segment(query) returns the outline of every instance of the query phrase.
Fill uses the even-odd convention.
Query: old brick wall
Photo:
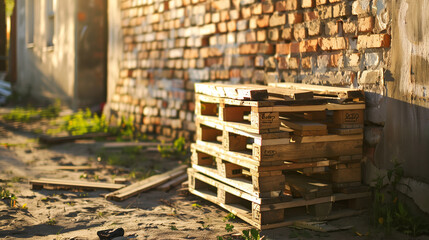
[[[380,94],[384,91],[383,75],[390,49],[389,16],[384,16],[385,9],[378,8],[377,0],[370,1],[330,0],[296,0],[274,1],[236,0],[171,0],[167,1],[147,0],[121,0],[120,5],[123,58],[121,62],[119,77],[115,84],[110,103],[112,115],[118,118],[132,116],[137,126],[144,132],[155,133],[174,138],[180,136],[191,137],[194,130],[193,115],[194,108],[193,97],[193,83],[203,81],[224,81],[238,83],[297,82],[363,88],[368,91]]]

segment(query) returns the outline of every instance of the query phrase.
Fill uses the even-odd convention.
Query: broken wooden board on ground
[[[72,180],[56,179],[52,179],[42,178],[40,179],[34,180],[30,180],[30,184],[32,185],[32,189],[54,188],[55,189],[72,189],[93,190],[97,189],[108,190],[117,190],[122,188],[126,186],[127,185],[121,184],[117,184],[97,182],[77,181]]]
[[[95,171],[100,169],[100,167],[94,166],[39,166],[41,167],[36,167],[33,169],[42,170],[57,170],[74,171]]]
[[[157,186],[157,190],[166,191],[168,191],[176,186],[180,185],[181,184],[188,179],[188,175],[186,174],[182,174],[184,175],[181,175],[176,178],[172,179],[169,181],[165,183],[158,187]]]
[[[117,148],[136,147],[149,147],[168,146],[172,146],[172,144],[170,143],[151,142],[150,142],[105,142],[100,144],[100,147],[109,149],[112,148]]]
[[[95,138],[102,137],[107,137],[111,135],[111,134],[102,132],[104,133],[90,133],[81,135],[67,136],[63,136],[59,137],[43,135],[39,137],[39,140],[44,143],[51,144],[56,144],[68,142],[72,142],[76,140],[83,139]]]
[[[124,188],[106,195],[107,199],[118,201],[122,201],[134,196],[142,192],[149,190],[158,186],[166,182],[175,177],[185,174],[187,167],[188,166],[182,165],[170,171],[158,175],[152,176],[148,178],[138,182],[130,185]]]

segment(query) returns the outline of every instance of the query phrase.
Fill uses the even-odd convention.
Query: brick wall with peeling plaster
[[[429,127],[425,135],[428,103],[425,91],[428,81],[415,85],[412,79],[413,72],[405,73],[398,65],[404,65],[401,50],[413,52],[413,46],[404,45],[400,40],[407,38],[400,27],[407,24],[399,9],[417,4],[409,0],[294,0],[272,1],[238,0],[171,0],[167,1],[145,0],[118,0],[109,12],[111,32],[115,32],[109,39],[116,44],[109,49],[112,53],[109,62],[109,104],[112,116],[117,119],[132,117],[137,127],[143,132],[159,134],[173,139],[182,136],[193,140],[194,122],[193,83],[198,82],[226,82],[241,83],[296,82],[365,89],[367,93],[366,130],[366,153],[368,161],[380,168],[389,168],[396,155],[401,160],[407,160],[406,173],[429,182],[425,169],[429,171],[429,150],[424,150],[429,144]],[[411,142],[420,142],[413,147],[400,141],[403,132],[393,129],[404,122],[412,127]],[[416,14],[415,26],[426,21],[423,12],[423,16]],[[427,9],[428,0],[418,0],[420,7],[415,9]],[[395,114],[406,114],[400,117],[404,121],[394,122]],[[426,35],[427,31],[424,24],[422,29],[413,30]],[[409,159],[402,153],[414,152],[413,159]],[[427,41],[420,52],[428,51]],[[413,116],[407,120],[410,111]]]

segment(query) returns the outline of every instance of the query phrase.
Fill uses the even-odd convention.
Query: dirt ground
[[[84,176],[96,176],[99,181],[111,182],[114,176],[123,176],[119,173],[102,167],[93,173],[54,170],[54,166],[63,165],[79,165],[94,164],[99,143],[88,141],[47,146],[39,144],[34,134],[10,129],[0,125],[0,185],[7,188],[17,196],[17,206],[12,208],[8,199],[0,201],[0,239],[98,239],[96,231],[121,227],[125,229],[125,239],[215,239],[219,236],[232,236],[225,229],[226,224],[222,219],[229,213],[219,207],[192,195],[181,195],[177,190],[180,186],[167,192],[153,190],[121,202],[109,201],[102,197],[108,191],[77,192],[62,190],[32,190],[28,180],[44,177],[63,179],[79,180]],[[353,226],[348,230],[325,233],[286,227],[260,232],[267,239],[411,239],[407,236],[397,233],[387,235],[370,227],[368,214],[359,215],[328,222],[335,226]],[[238,218],[228,223],[234,225],[233,234],[238,234],[252,227]],[[168,163],[162,161],[160,156],[152,155],[153,161],[159,161],[163,168],[168,168],[178,164],[172,160]],[[126,178],[130,174],[122,173]],[[418,239],[429,239],[427,236]],[[21,208],[25,205],[26,209]]]

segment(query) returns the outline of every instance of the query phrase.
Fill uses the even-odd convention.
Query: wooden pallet
[[[229,99],[204,95],[196,94],[196,108],[195,112],[198,117],[204,119],[204,117],[216,117],[221,121],[230,122],[231,127],[253,133],[263,133],[278,132],[280,127],[279,113],[312,112],[319,112],[327,110],[340,111],[344,111],[361,110],[365,108],[365,104],[339,104],[329,103],[313,105],[310,102],[305,105],[298,105],[294,106],[282,105],[277,101],[241,101],[233,99]]]
[[[56,179],[52,179],[42,178],[35,180],[29,180],[33,190],[34,189],[67,189],[90,190],[95,190],[99,189],[106,190],[117,190],[122,188],[127,185],[121,184],[117,184],[97,182],[77,181],[72,180]]]
[[[308,207],[315,209],[319,214],[324,211],[325,215],[329,215],[331,208],[331,203],[339,204],[343,201],[350,204],[359,199],[364,199],[370,196],[368,192],[352,194],[334,194],[330,196],[307,200],[303,199],[283,200],[274,203],[272,202],[266,203],[267,199],[259,198],[246,192],[229,185],[221,182],[209,177],[204,174],[199,172],[195,169],[188,169],[189,183],[189,191],[195,195],[214,203],[233,213],[243,220],[259,229],[266,229],[287,226],[300,219],[307,219],[310,217],[305,215],[305,210],[301,212],[301,216],[297,219],[295,214],[296,208],[310,206]],[[291,216],[292,213],[295,217]]]

